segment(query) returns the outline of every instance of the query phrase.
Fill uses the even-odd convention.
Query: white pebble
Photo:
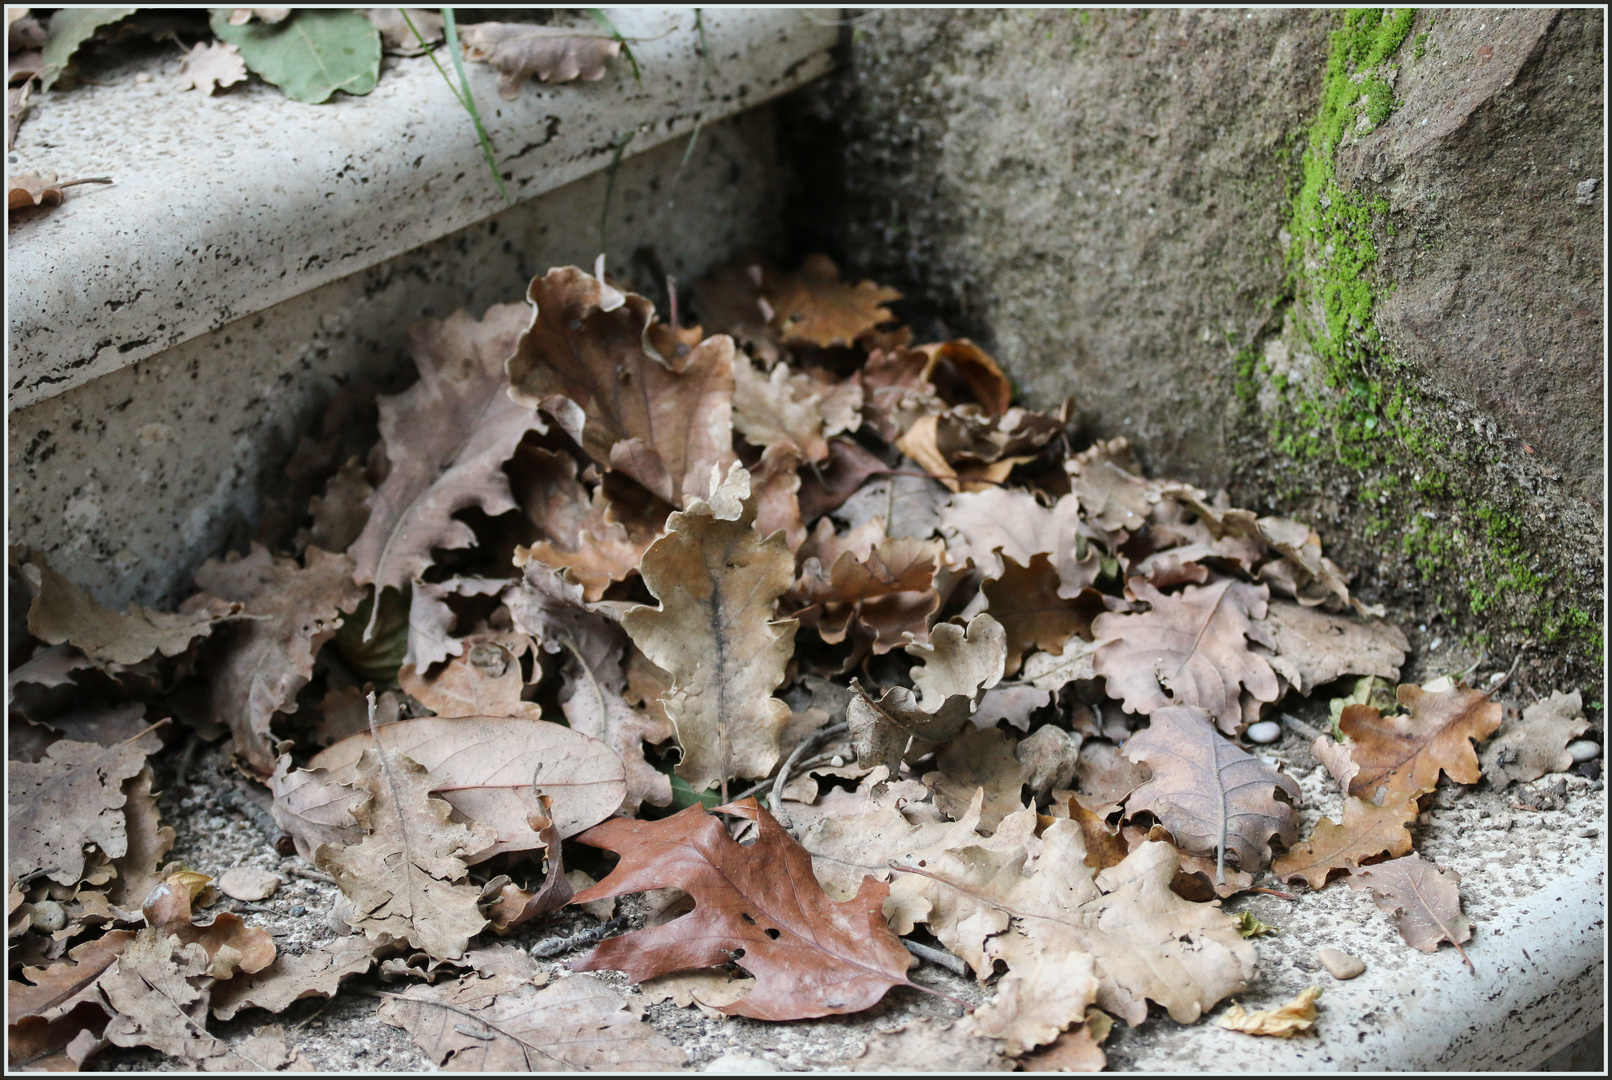
[[[137,83],[144,84],[152,82],[153,78],[149,72],[140,72],[135,75],[135,80]]]
[[[1260,721],[1249,726],[1246,733],[1249,740],[1256,743],[1265,744],[1276,742],[1281,736],[1281,725],[1274,721]]]
[[[249,867],[238,867],[227,871],[220,877],[218,885],[225,894],[237,900],[250,902],[265,899],[273,895],[282,882],[279,876],[268,871]]]
[[[1574,762],[1582,762],[1592,760],[1601,754],[1601,745],[1591,740],[1578,740],[1569,744],[1566,749],[1571,756]]]
[[[1366,970],[1366,964],[1355,956],[1333,948],[1321,948],[1318,952],[1318,957],[1325,968],[1337,979],[1344,980],[1355,978]]]
[[[65,910],[60,903],[46,898],[33,905],[33,913],[32,926],[50,933],[64,929],[68,922]]]

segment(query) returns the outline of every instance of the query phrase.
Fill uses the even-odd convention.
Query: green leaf
[[[681,810],[693,805],[697,802],[703,804],[707,810],[713,809],[722,803],[720,791],[714,788],[701,792],[695,792],[687,781],[674,774],[670,774],[673,796],[671,810]]]
[[[68,65],[77,49],[100,29],[133,14],[138,8],[127,7],[123,8],[64,8],[57,11],[51,17],[42,54],[42,64],[39,75],[43,90],[49,90]]]
[[[1279,928],[1273,925],[1264,923],[1250,912],[1244,911],[1237,914],[1238,926],[1239,933],[1245,938],[1261,935],[1279,933]]]
[[[369,594],[354,612],[345,615],[332,643],[337,653],[364,679],[379,683],[394,682],[407,650],[409,598],[391,587],[383,589],[375,633],[367,642],[363,637],[369,621],[374,592],[371,586]]]
[[[279,24],[269,25],[257,21],[238,26],[228,25],[230,8],[214,8],[210,19],[213,32],[222,40],[236,46],[250,69],[294,100],[312,104],[326,102],[337,89],[357,96],[370,93],[378,81],[381,52],[380,34],[361,13],[349,10],[301,9]]]

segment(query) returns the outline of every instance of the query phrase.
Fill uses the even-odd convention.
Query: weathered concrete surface
[[[1412,362],[1563,471],[1578,495],[1599,505],[1602,498],[1604,289],[1602,140],[1603,16],[1587,10],[1446,11],[1436,16],[1424,59],[1405,64],[1394,91],[1404,102],[1384,124],[1337,155],[1340,183],[1388,198],[1396,233],[1382,248],[1377,324],[1397,358]],[[1595,189],[1581,200],[1577,187],[1589,180]]]
[[[413,377],[406,355],[406,329],[414,320],[520,300],[530,278],[557,264],[593,265],[607,177],[602,171],[434,243],[309,292],[9,416],[9,541],[41,550],[55,567],[110,606],[175,603],[191,591],[190,571],[228,545],[243,546],[257,524],[261,493],[273,490],[300,432],[310,431],[336,387],[362,378],[391,389]],[[738,247],[768,247],[777,233],[785,179],[775,164],[773,114],[765,107],[703,129],[692,158],[680,168],[688,141],[678,140],[622,163],[612,200],[608,266],[652,298],[663,298],[665,273],[687,283]]]
[[[1601,260],[1602,16],[1598,11],[1424,11],[1381,68],[1395,82],[1396,112],[1329,149],[1340,190],[1370,207],[1376,256],[1348,279],[1369,289],[1372,325],[1348,325],[1324,364],[1311,347],[1327,321],[1317,305],[1331,253],[1296,249],[1289,229],[1340,13],[1320,11],[868,11],[852,17],[836,75],[788,103],[800,172],[821,179],[792,221],[799,247],[827,247],[854,269],[933,302],[931,330],[968,334],[992,349],[1035,404],[1073,395],[1090,437],[1130,436],[1152,472],[1228,488],[1240,505],[1312,520],[1363,596],[1392,603],[1430,639],[1452,633],[1504,653],[1528,643],[1527,666],[1551,685],[1600,686],[1604,574]]]
[[[1130,435],[1157,471],[1218,487],[1232,477],[1224,427],[1231,384],[1227,333],[1248,341],[1265,322],[1284,277],[1279,233],[1287,223],[1292,151],[1313,113],[1331,23],[1325,12],[880,11],[857,17],[845,64],[815,110],[841,143],[839,209],[825,208],[818,242],[831,242],[857,270],[943,304],[952,329],[983,340],[1034,401],[1047,406],[1071,394],[1095,435]]]

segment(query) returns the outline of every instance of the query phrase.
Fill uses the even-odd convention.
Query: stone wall
[[[852,269],[923,297],[913,313],[927,330],[972,335],[1000,358],[1030,401],[1045,406],[1071,394],[1091,437],[1130,436],[1150,471],[1229,490],[1242,505],[1311,519],[1363,594],[1390,602],[1428,638],[1452,634],[1502,655],[1526,643],[1535,674],[1589,687],[1600,678],[1602,588],[1602,17],[1598,11],[1267,11],[872,11],[849,14],[838,73],[787,106],[804,196],[792,218],[798,246],[830,249]]]

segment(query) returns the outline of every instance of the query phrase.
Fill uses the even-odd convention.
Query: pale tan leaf
[[[720,1009],[733,1004],[755,987],[756,979],[718,969],[712,970],[684,972],[648,979],[639,984],[639,989],[650,1005],[669,1000],[681,1008],[699,1006],[707,1015],[722,1016]]]
[[[598,979],[583,975],[557,980],[541,988],[504,974],[482,979],[472,974],[452,984],[412,987],[403,994],[388,995],[378,1014],[382,1021],[400,1028],[438,1064],[450,1070],[499,1073],[598,1070],[653,1074],[681,1067],[686,1054],[641,1020],[641,1006]]]
[[[96,983],[134,938],[134,931],[114,930],[74,947],[64,959],[45,968],[26,967],[21,970],[22,980],[13,979],[8,982],[7,1009],[10,1022],[15,1025],[19,1019],[29,1017],[50,1021],[66,1015],[83,1003],[97,1001]]]
[[[1569,694],[1553,691],[1549,698],[1538,701],[1523,710],[1520,721],[1505,725],[1484,749],[1481,759],[1483,771],[1497,790],[1515,782],[1530,782],[1550,772],[1564,772],[1572,767],[1573,759],[1566,749],[1568,743],[1588,730],[1589,726],[1583,715],[1580,692],[1576,690]]]
[[[787,344],[808,344],[826,348],[838,345],[851,345],[858,336],[891,319],[891,313],[882,304],[901,298],[900,292],[864,281],[854,285],[840,281],[838,268],[827,256],[816,254],[807,257],[799,271],[789,274],[767,274],[762,285],[763,293],[773,312],[770,323]]]
[[[887,536],[927,539],[934,535],[941,523],[939,507],[948,494],[947,489],[931,478],[902,474],[868,480],[833,513],[835,518],[853,528],[863,525],[876,516],[882,519]],[[913,463],[904,461],[897,468],[909,469]]]
[[[1313,1032],[1318,1018],[1315,1002],[1322,994],[1320,988],[1312,986],[1302,991],[1291,1001],[1274,1009],[1246,1013],[1241,1004],[1236,1002],[1215,1020],[1219,1026],[1241,1033],[1289,1038]]]
[[[1065,463],[1073,489],[1087,518],[1110,532],[1137,532],[1145,525],[1153,507],[1159,502],[1161,486],[1137,476],[1127,440],[1122,437],[1106,442],[1098,441],[1087,450],[1067,459]]]
[[[806,604],[796,614],[802,625],[816,629],[824,641],[835,645],[860,628],[873,634],[872,652],[882,654],[909,641],[927,645],[929,634],[928,620],[941,604],[934,582],[944,548],[936,541],[880,538],[864,551],[843,549],[826,518],[819,523],[814,553],[804,559],[799,580],[791,588],[791,597]],[[876,517],[868,525],[883,526]]]
[[[984,794],[977,830],[990,835],[1006,816],[1023,809],[1022,792],[1029,770],[1015,754],[1015,744],[996,728],[981,730],[968,725],[939,751],[936,757],[935,770],[923,775],[923,782],[934,792],[936,806],[955,820],[967,812],[978,791]]]
[[[461,311],[443,320],[426,319],[409,328],[410,352],[421,378],[405,392],[378,399],[380,431],[390,465],[385,479],[368,499],[369,517],[363,531],[349,549],[355,564],[354,582],[400,589],[432,563],[432,548],[465,548],[477,543],[473,530],[453,515],[474,506],[493,516],[517,508],[503,466],[527,432],[546,430],[536,411],[511,399],[504,365],[533,317],[527,304],[491,306],[481,322]]]
[[[168,1055],[188,1059],[202,1059],[222,1054],[227,1046],[205,1030],[208,992],[204,978],[209,962],[204,949],[198,943],[179,947],[178,939],[151,927],[141,930],[97,983],[112,1017],[105,1030],[105,1038],[119,1047],[148,1046]]]
[[[361,8],[363,13],[381,35],[384,52],[391,55],[418,56],[430,51],[431,46],[444,40],[444,21],[439,13],[430,9],[402,8]]]
[[[309,509],[312,520],[308,536],[309,542],[332,552],[343,552],[361,535],[369,517],[368,501],[374,490],[368,478],[367,470],[357,457],[352,457],[326,483],[323,494],[310,498]]]
[[[1090,1018],[1095,1014],[1107,1019],[1100,1009],[1088,1009],[1086,1022],[1063,1033],[1045,1048],[1025,1057],[1021,1063],[1022,1071],[1099,1072],[1106,1068],[1107,1059],[1099,1044],[1102,1040],[1093,1034],[1096,1026]]]
[[[179,73],[178,86],[180,90],[200,89],[210,95],[221,89],[245,80],[247,76],[246,63],[235,45],[217,41],[196,43],[182,59]]]
[[[554,801],[555,822],[562,836],[570,836],[606,818],[620,805],[625,789],[622,762],[610,748],[581,733],[554,723],[515,718],[483,717],[448,718],[422,717],[379,727],[380,743],[391,753],[406,755],[430,772],[431,790],[449,802],[460,819],[481,823],[497,832],[490,845],[467,853],[475,863],[505,851],[529,850],[543,843],[527,822],[532,815],[545,816],[539,795],[549,795]],[[324,750],[312,759],[304,785],[335,794],[331,789],[356,784],[359,756],[374,745],[374,738],[366,731]],[[311,791],[303,802],[316,802]]]
[[[181,946],[199,945],[206,961],[203,972],[214,979],[227,980],[238,972],[250,974],[270,966],[276,958],[277,950],[270,935],[263,928],[248,926],[237,913],[221,911],[204,922],[194,920],[192,905],[198,895],[212,880],[205,875],[181,870],[170,874],[148,894],[140,910],[148,925],[165,934],[173,935]]]
[[[463,640],[464,654],[450,660],[442,670],[425,679],[412,666],[404,665],[399,672],[399,686],[440,718],[477,716],[541,718],[541,709],[537,704],[520,699],[524,686],[520,657],[530,651],[530,643],[517,634],[478,634]]]
[[[229,1049],[224,1056],[209,1058],[202,1063],[206,1071],[261,1073],[284,1071],[300,1072],[314,1071],[314,1066],[300,1055],[300,1051],[287,1048],[284,1031],[279,1025],[267,1025]]]
[[[1392,859],[1405,855],[1412,849],[1412,838],[1408,827],[1416,818],[1418,811],[1414,800],[1378,807],[1360,798],[1350,797],[1345,800],[1341,824],[1324,817],[1315,826],[1309,839],[1273,862],[1272,873],[1288,882],[1302,877],[1311,889],[1321,889],[1333,872],[1357,870],[1363,862],[1386,855]]]
[[[1304,606],[1324,605],[1338,611],[1349,606],[1351,602],[1346,580],[1336,565],[1323,556],[1320,535],[1308,525],[1289,519],[1265,517],[1256,521],[1261,537],[1284,556],[1283,560],[1269,563],[1261,568],[1260,577]]]
[[[238,751],[262,775],[271,772],[276,757],[270,725],[275,712],[293,709],[297,693],[310,679],[317,651],[336,634],[344,611],[356,610],[364,591],[352,582],[353,561],[312,546],[305,552],[306,568],[294,560],[274,556],[262,545],[254,544],[248,557],[224,561],[210,560],[195,572],[197,586],[205,592],[191,598],[183,607],[216,598],[241,604],[250,617],[217,634],[210,646],[210,700],[213,717],[228,720]]]
[[[361,843],[343,848],[323,845],[315,852],[315,864],[333,876],[350,903],[343,920],[378,940],[384,935],[403,940],[439,959],[463,956],[469,939],[487,924],[476,906],[481,890],[470,883],[456,884],[468,875],[464,859],[491,846],[497,836],[483,825],[470,828],[450,822],[450,804],[430,796],[431,778],[426,769],[399,752],[386,747],[366,748],[356,766],[354,786],[370,796],[353,810],[354,821],[369,834]]]
[[[828,384],[780,363],[767,374],[759,373],[747,359],[734,362],[733,426],[749,443],[765,449],[781,442],[794,447],[806,461],[822,462],[829,456],[828,437],[853,430],[859,425],[863,388],[856,380]]]
[[[1096,642],[1087,640],[1077,633],[1065,640],[1059,650],[1036,653],[1026,658],[1020,673],[1020,678],[1042,691],[1056,692],[1071,681],[1096,679],[1097,675],[1092,657],[1100,645]]]
[[[63,885],[78,883],[86,868],[85,846],[91,843],[112,860],[124,856],[129,848],[123,808],[127,798],[123,784],[146,769],[146,758],[161,747],[161,738],[151,729],[111,747],[62,739],[51,744],[41,762],[8,761],[7,820],[8,871],[11,877],[22,881],[41,874]]]
[[[127,847],[124,854],[113,859],[117,874],[108,891],[108,901],[115,907],[131,911],[138,910],[150,892],[163,879],[157,870],[175,842],[174,828],[160,825],[161,820],[153,790],[153,774],[149,764],[124,785],[126,800],[124,806]]]
[[[1452,869],[1442,869],[1413,854],[1357,870],[1348,878],[1351,889],[1369,889],[1379,909],[1392,915],[1397,929],[1408,944],[1424,952],[1435,952],[1443,941],[1450,941],[1472,969],[1472,963],[1460,946],[1472,936],[1471,922],[1462,912],[1458,885],[1461,876]]]
[[[982,613],[973,617],[965,627],[952,623],[937,624],[931,631],[928,645],[913,644],[907,648],[908,653],[924,662],[912,670],[911,677],[922,698],[924,709],[937,710],[953,696],[965,696],[975,700],[979,693],[995,685],[1001,677],[1005,658],[1005,634],[999,622],[990,615]]]
[[[450,596],[469,597],[497,593],[507,587],[509,579],[466,576],[456,576],[440,583],[414,582],[411,589],[407,651],[403,659],[403,666],[422,672],[448,658],[463,656],[466,645],[465,640],[451,635],[456,616],[446,599]]]
[[[768,537],[780,529],[791,552],[797,550],[806,539],[807,533],[801,510],[799,495],[802,481],[799,471],[803,458],[792,444],[778,443],[767,448],[752,473],[752,488],[757,504],[754,526],[760,535]]]
[[[1269,840],[1274,835],[1287,847],[1298,839],[1293,805],[1300,800],[1300,788],[1292,778],[1244,751],[1218,733],[1205,710],[1185,705],[1156,710],[1149,727],[1129,738],[1123,751],[1128,759],[1150,765],[1155,777],[1132,793],[1126,802],[1127,817],[1146,810],[1156,815],[1187,854],[1233,856],[1242,871],[1252,872],[1267,865],[1271,856]],[[1288,796],[1289,803],[1273,798],[1278,788]]]
[[[517,97],[521,83],[529,76],[546,83],[563,83],[575,80],[596,81],[604,76],[609,60],[620,52],[621,42],[606,34],[524,23],[487,22],[465,26],[460,31],[465,59],[487,63],[499,71],[498,90],[500,97],[510,101]]]
[[[1241,698],[1244,687],[1256,701],[1274,702],[1280,694],[1276,676],[1265,658],[1250,651],[1249,640],[1270,648],[1275,644],[1261,622],[1266,612],[1267,589],[1228,578],[1202,587],[1186,587],[1179,595],[1166,595],[1134,578],[1129,589],[1153,607],[1145,613],[1105,613],[1094,619],[1093,628],[1099,647],[1093,655],[1094,670],[1106,680],[1109,696],[1122,698],[1127,711],[1148,714],[1166,706],[1189,705],[1207,709],[1224,732],[1235,733],[1243,721]]]
[[[748,498],[748,474],[736,463],[710,503],[698,499],[668,520],[668,532],[647,551],[641,567],[644,582],[661,607],[636,606],[624,615],[621,623],[647,658],[673,676],[672,688],[661,700],[685,754],[676,771],[698,792],[725,778],[767,776],[779,757],[779,737],[789,717],[789,707],[771,693],[783,682],[797,621],[772,621],[773,603],[788,589],[793,577],[793,560],[780,535],[762,540],[751,527],[755,503]]]
[[[37,554],[21,570],[36,591],[27,616],[29,633],[51,645],[70,644],[83,651],[93,663],[132,665],[158,654],[171,657],[184,652],[194,640],[207,636],[220,618],[239,612],[239,608],[230,604],[201,606],[187,612],[164,613],[133,604],[127,614],[119,614],[102,607],[89,594],[49,568]]]
[[[245,1008],[260,1008],[272,1013],[279,1013],[296,1001],[311,997],[329,998],[335,994],[342,980],[369,971],[380,945],[361,934],[337,939],[299,954],[281,951],[271,965],[255,973],[240,974],[214,987],[211,999],[212,1014],[220,1020],[229,1020]]]
[[[854,1071],[896,1073],[912,1071],[923,1063],[943,1063],[947,1071],[969,1072],[1012,1071],[1014,1062],[1004,1056],[1005,1042],[983,1034],[971,1016],[952,1021],[922,1016],[889,1031],[877,1033],[868,1039],[857,1056],[835,1064]]]
[[[1269,602],[1265,619],[1276,655],[1268,658],[1269,665],[1306,697],[1315,687],[1332,682],[1346,674],[1371,675],[1397,681],[1409,644],[1400,629],[1383,621],[1363,622],[1279,600]]]
[[[705,498],[712,493],[712,466],[724,471],[733,460],[731,416],[734,345],[724,334],[708,338],[674,364],[646,350],[645,335],[653,318],[653,304],[629,292],[621,304],[605,309],[602,282],[571,266],[532,281],[527,295],[538,311],[508,364],[515,401],[551,411],[594,462],[623,472],[674,507],[683,505],[688,496]]]

